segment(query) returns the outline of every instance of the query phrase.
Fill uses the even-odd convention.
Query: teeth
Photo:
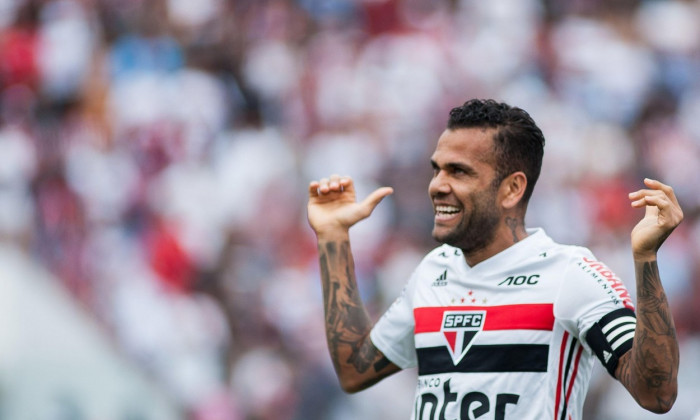
[[[455,213],[459,212],[459,208],[452,206],[436,206],[435,208],[436,212],[441,213]]]

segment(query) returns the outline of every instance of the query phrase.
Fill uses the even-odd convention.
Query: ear
[[[518,171],[511,174],[502,180],[499,190],[500,201],[503,208],[508,209],[514,208],[521,203],[527,184],[527,177],[522,171]]]

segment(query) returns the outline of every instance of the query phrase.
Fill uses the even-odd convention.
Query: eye
[[[433,172],[433,177],[435,177],[438,173],[440,169],[436,163],[432,161],[431,160],[431,164]]]
[[[473,168],[467,165],[457,163],[449,166],[449,171],[451,175],[458,177],[471,177],[476,175],[476,174]]]

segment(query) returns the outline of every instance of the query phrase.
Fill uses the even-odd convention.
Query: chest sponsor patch
[[[457,365],[466,354],[471,346],[474,338],[483,328],[486,316],[486,311],[483,310],[479,311],[444,311],[441,330],[446,340],[448,350],[452,358],[454,364]]]

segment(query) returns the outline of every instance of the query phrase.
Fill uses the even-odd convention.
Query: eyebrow
[[[477,172],[470,166],[462,163],[454,162],[449,162],[442,166],[451,171],[458,169],[468,174],[472,175]],[[432,159],[430,161],[433,169],[440,169],[440,165]]]

